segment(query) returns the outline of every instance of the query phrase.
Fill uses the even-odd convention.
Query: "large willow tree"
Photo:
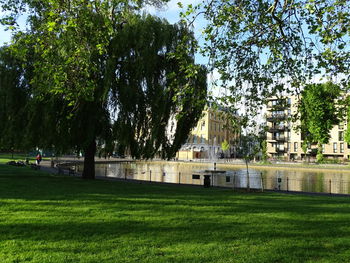
[[[0,51],[0,149],[9,150],[17,149],[24,146],[25,142],[23,134],[27,121],[26,107],[25,106],[29,98],[28,83],[26,82],[27,78],[23,77],[26,73],[21,66],[21,61],[16,59],[9,53],[7,48],[1,48]]]
[[[176,152],[185,141],[190,130],[200,117],[206,99],[206,70],[202,67],[193,64],[194,58],[180,49],[188,44],[193,45],[193,40],[184,27],[180,26],[173,26],[150,17],[145,19],[133,21],[124,27],[112,45],[114,54],[120,54],[118,59],[112,59],[109,66],[115,75],[111,84],[112,98],[117,106],[117,120],[114,125],[119,145],[123,148],[128,147],[135,158],[152,158],[161,148],[160,155],[164,158],[169,158],[174,156]],[[181,70],[190,64],[194,71],[190,77]]]
[[[193,49],[195,42],[191,33],[179,25],[170,25],[166,22],[153,17],[137,15],[137,10],[142,7],[143,2],[121,1],[96,1],[22,1],[29,13],[29,31],[16,33],[11,49],[14,56],[23,59],[23,64],[32,71],[29,82],[31,94],[28,110],[27,140],[33,145],[44,147],[51,147],[62,152],[72,148],[85,152],[83,178],[94,178],[94,156],[96,152],[96,141],[110,146],[115,139],[119,139],[122,146],[130,148],[133,156],[151,158],[158,152],[164,157],[170,158],[185,139],[187,134],[201,114],[206,93],[206,74],[202,68],[194,64]],[[177,129],[174,140],[167,139],[166,129],[169,117],[174,117],[182,129]],[[10,10],[19,11],[17,1],[6,1]],[[13,21],[13,15],[3,20],[10,25]]]

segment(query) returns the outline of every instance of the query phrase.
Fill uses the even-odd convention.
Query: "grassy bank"
[[[235,193],[229,190],[167,185],[153,185],[122,182],[94,181],[85,181],[77,178],[52,175],[22,167],[0,166],[0,262],[157,262],[329,262],[350,262],[350,256],[350,203],[348,198],[336,198],[319,196],[281,195],[273,193]]]

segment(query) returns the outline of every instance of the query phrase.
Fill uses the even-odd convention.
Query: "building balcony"
[[[278,136],[268,136],[267,139],[269,141],[285,141],[288,137],[283,136],[285,135],[282,135]]]
[[[275,149],[277,153],[282,153],[286,152],[287,149],[283,147],[282,149],[282,147],[280,148],[276,147],[278,148]]]
[[[269,127],[268,130],[270,132],[283,131],[287,129],[289,129],[289,127],[284,125],[277,125],[275,126]]]
[[[272,122],[270,121],[280,120],[284,120],[287,116],[288,115],[283,113],[279,114],[270,114],[272,113],[268,114],[267,113],[266,120]]]
[[[284,104],[277,104],[271,105],[273,104],[267,104],[267,108],[270,110],[281,110],[288,109],[289,107],[288,105]]]

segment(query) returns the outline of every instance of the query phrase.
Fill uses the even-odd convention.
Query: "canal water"
[[[120,163],[96,164],[96,175],[99,176],[124,179],[181,184],[204,185],[204,175],[210,175],[211,181],[211,185],[220,187],[243,188],[247,188],[247,172],[244,166],[234,165],[224,165],[218,164],[216,170],[226,171],[223,173],[212,172],[214,169],[214,163],[168,162],[136,162]],[[332,169],[314,170],[311,169],[275,168],[258,167],[260,168],[249,169],[249,180],[250,188],[255,189],[271,189],[287,191],[316,192],[339,194],[350,194],[350,171],[344,171]]]

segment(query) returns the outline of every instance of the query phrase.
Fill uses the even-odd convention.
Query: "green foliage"
[[[57,152],[63,152],[72,149],[85,152],[85,167],[92,163],[97,146],[106,145],[104,152],[114,148],[113,142],[117,139],[120,150],[128,148],[134,158],[153,158],[157,153],[164,158],[171,158],[186,139],[188,133],[199,118],[205,104],[206,94],[206,68],[194,64],[193,52],[197,44],[191,32],[182,25],[169,25],[166,21],[149,16],[142,16],[138,14],[145,1],[91,1],[87,2],[75,1],[63,2],[54,0],[47,2],[9,0],[1,3],[12,18],[25,7],[28,13],[29,32],[15,32],[10,49],[16,59],[20,60],[22,69],[31,74],[19,76],[26,79],[26,85],[30,90],[27,109],[28,119],[25,126],[26,140],[29,145],[49,148],[53,148]],[[174,138],[167,138],[167,128],[172,117],[177,123]],[[160,1],[147,1],[147,4],[160,3]],[[92,165],[89,176],[94,178]]]
[[[217,71],[220,75],[220,85],[228,88],[232,93],[227,95],[235,101],[244,103],[248,111],[256,115],[265,103],[265,98],[283,91],[288,93],[297,92],[307,83],[311,83],[316,74],[328,78],[337,77],[343,88],[347,87],[349,82],[350,56],[350,8],[348,1],[340,0],[297,0],[293,1],[281,0],[251,0],[231,1],[213,0],[201,2],[197,7],[189,6],[187,13],[183,12],[183,18],[192,23],[198,17],[204,16],[207,22],[204,32],[205,40],[201,52],[210,58],[212,69]]]
[[[305,155],[306,153],[307,155],[308,147],[308,142],[305,140],[303,141],[301,147],[302,145],[302,149]]]
[[[318,163],[327,164],[341,164],[342,162],[342,160],[337,158],[323,158],[319,161],[318,162]]]
[[[266,162],[268,158],[267,151],[267,141],[265,140],[264,139],[261,143],[262,160],[265,163]]]
[[[347,127],[346,131],[345,132],[344,140],[348,143],[350,143],[350,127]]]
[[[316,156],[316,162],[321,163],[323,163],[325,159],[322,153],[323,152],[318,152]]]
[[[221,148],[224,152],[225,151],[229,150],[230,146],[230,144],[226,141],[228,140],[224,140],[221,144]]]
[[[121,30],[114,42],[113,53],[119,54],[119,59],[110,61],[110,72],[116,75],[111,76],[115,83],[112,88],[112,101],[118,105],[117,120],[114,125],[117,140],[121,148],[129,148],[132,156],[138,158],[153,158],[157,153],[163,158],[170,158],[174,156],[186,139],[188,134],[200,117],[206,101],[206,69],[195,64],[189,50],[179,56],[173,56],[182,45],[185,38],[190,47],[196,44],[192,35],[183,25],[171,25],[161,20],[148,16],[141,19],[135,19]],[[190,71],[183,72],[184,65],[191,67]],[[172,127],[172,131],[166,130]]]
[[[346,115],[346,119],[348,124],[350,123],[350,96],[346,96],[345,102],[346,112],[345,110],[346,114],[344,115]],[[349,145],[350,141],[350,125],[348,125],[347,124],[345,133],[344,138],[344,139]]]
[[[26,140],[24,131],[26,123],[28,119],[26,103],[30,94],[28,89],[27,80],[23,75],[28,75],[21,66],[21,61],[15,58],[7,46],[0,49],[0,129],[0,149],[22,149],[26,148],[25,140]]]
[[[256,155],[260,150],[260,144],[258,140],[258,137],[254,134],[249,134],[247,135],[241,135],[240,140],[240,144],[239,151],[240,153],[246,161],[247,162],[253,160]]]
[[[302,92],[302,96],[298,110],[299,110],[301,123],[301,132],[306,134],[306,142],[316,142],[320,145],[328,143],[330,136],[330,131],[334,125],[338,124],[340,119],[337,104],[337,100],[340,95],[340,87],[329,82],[322,84],[308,84]],[[322,149],[322,145],[318,147],[318,152],[321,153]]]

